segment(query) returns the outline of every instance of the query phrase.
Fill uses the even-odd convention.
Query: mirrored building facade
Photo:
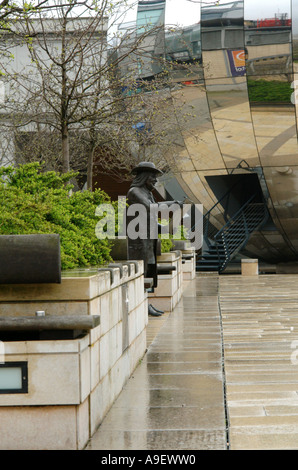
[[[191,109],[192,116],[176,138],[180,150],[176,160],[175,178],[165,178],[164,185],[167,193],[175,199],[187,195],[193,202],[203,204],[205,214],[214,230],[220,231],[234,214],[242,212],[252,200],[255,207],[263,205],[266,213],[261,223],[255,225],[245,243],[240,248],[244,254],[274,263],[289,261],[298,261],[298,99],[298,2],[294,0],[248,0],[230,1],[222,0],[217,4],[196,3],[185,0],[139,0],[136,12],[136,24],[164,24],[163,36],[152,36],[148,43],[148,61],[139,72],[143,76],[158,74],[162,56],[173,63],[171,70],[174,85],[170,91],[173,103],[183,101],[186,112]],[[182,63],[189,64],[184,75]]]

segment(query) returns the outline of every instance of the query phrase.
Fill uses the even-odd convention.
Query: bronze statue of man
[[[154,163],[150,162],[141,162],[138,166],[133,169],[132,173],[135,177],[127,194],[127,201],[128,205],[139,204],[146,209],[145,213],[146,220],[143,220],[146,232],[144,237],[133,238],[128,235],[128,259],[143,260],[144,264],[144,277],[153,278],[153,287],[157,287],[157,245],[158,239],[151,236],[153,223],[157,226],[157,233],[161,226],[158,222],[157,217],[153,220],[155,212],[150,209],[151,205],[156,203],[152,191],[157,181],[157,177],[162,175],[163,173],[155,167]],[[163,312],[156,309],[151,305],[149,305],[149,315],[160,316]],[[134,217],[127,215],[127,227]],[[163,202],[163,204],[170,205],[176,202],[175,201]]]

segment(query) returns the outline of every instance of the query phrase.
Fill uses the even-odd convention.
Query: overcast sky
[[[191,1],[187,0],[166,0],[166,24],[171,24],[183,26],[200,22],[200,10],[201,6],[199,0],[195,0]],[[287,13],[289,18],[291,18],[291,0],[244,0],[244,19],[256,19],[271,18],[278,14]],[[135,21],[137,13],[137,0],[131,0],[131,4],[135,6],[126,15],[124,21]],[[293,0],[293,18],[297,18],[294,22],[294,26],[298,25],[298,0]],[[202,0],[203,5],[212,5],[216,2],[213,0]],[[231,0],[220,0],[219,6],[227,3],[231,3]]]
[[[244,11],[245,19],[252,19],[273,18],[277,14],[287,13],[289,18],[291,15],[291,0],[244,0]]]

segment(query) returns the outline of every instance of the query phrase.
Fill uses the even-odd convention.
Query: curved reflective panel
[[[163,30],[165,15],[165,4],[166,0],[139,0],[137,14],[137,36],[152,30],[152,33],[146,35],[141,44],[142,56],[139,61],[139,73],[143,78],[152,76],[159,73],[163,70],[164,44],[164,28]]]
[[[192,76],[192,70],[196,73],[200,74],[201,48],[200,19],[200,6],[186,0],[167,0],[166,4],[165,21],[165,45],[166,59],[174,65],[171,72],[173,78],[175,77],[179,80],[187,79],[190,80],[195,78]]]
[[[298,151],[296,133],[296,123],[294,106],[291,101],[293,75],[291,41],[291,0],[263,0],[259,5],[253,1],[245,1],[245,39],[248,92],[257,145],[262,166],[271,166],[292,165],[298,162]]]
[[[278,263],[282,261],[294,259],[295,253],[285,243],[285,239],[283,235],[278,231],[274,230],[270,232],[267,230],[263,232],[256,232],[252,235],[242,253],[252,258],[257,257],[260,259],[266,260],[270,263]]]
[[[291,92],[291,77],[286,75],[282,77],[271,75],[269,80],[267,76],[258,77],[258,80],[251,80],[248,76],[248,83],[251,111],[255,133],[256,140],[262,166],[283,166],[294,165],[298,163],[298,153],[295,111],[294,107],[290,100]]]
[[[247,55],[246,59],[247,75],[253,76],[274,75],[288,73],[292,73],[291,27],[291,0],[263,0],[261,3],[254,0],[245,0],[245,46]]]
[[[275,223],[280,232],[288,242],[290,249],[294,250],[298,250],[298,227],[297,223],[298,217],[298,167],[282,166],[280,167],[272,167],[264,168],[264,172],[272,203],[271,212],[273,214]]]
[[[298,152],[296,118],[295,108],[292,102],[293,63],[292,58],[292,33],[291,4],[290,0],[275,1],[265,0],[257,6],[255,2],[245,1],[245,41],[247,78],[249,99],[256,141],[262,167],[270,197],[269,205],[270,213],[280,234],[267,232],[264,237],[273,246],[280,249],[283,245],[284,254],[292,258],[298,247],[296,237],[290,227],[295,225],[295,218],[286,216],[287,210],[283,203],[288,197],[287,188],[295,184],[293,179],[284,178],[286,173],[289,177],[289,167],[298,164]],[[287,220],[292,220],[292,224],[288,224]]]
[[[243,25],[243,0],[231,2],[230,0],[224,0],[219,3],[221,4],[202,6],[201,11],[202,56],[204,67],[205,78],[220,78],[238,76],[243,76],[245,73],[244,48]]]
[[[194,198],[203,204],[206,211],[217,201],[204,176],[201,177],[197,170],[204,170],[225,168],[221,153],[219,149],[210,116],[210,112],[206,96],[206,92],[203,79],[203,70],[201,58],[200,11],[200,4],[186,0],[167,0],[165,16],[165,50],[166,58],[170,65],[168,69],[172,85],[171,92],[173,104],[180,127],[180,133],[179,142],[181,147],[176,159],[176,163],[178,170],[177,178],[182,186],[188,188]]]
[[[206,86],[211,115],[215,132],[225,165],[229,169],[234,169],[244,159],[248,166],[252,168],[260,165],[259,157],[256,145],[249,104],[245,77],[234,77],[236,78],[214,79],[206,79]]]
[[[210,118],[210,112],[206,95],[205,87],[203,83],[199,83],[195,85],[188,85],[179,90],[172,91],[173,102],[178,104],[184,103],[181,109],[180,119],[183,123],[182,127],[182,133],[186,147],[193,164],[194,169],[199,170],[204,170],[224,168],[224,164],[221,153],[219,149],[211,119]]]
[[[244,43],[244,1],[224,1],[217,5],[210,5],[202,6],[201,28],[202,32],[202,54],[206,87],[212,122],[219,147],[225,167],[230,170],[234,169],[243,159],[251,168],[260,165],[259,158],[254,136],[247,90]]]

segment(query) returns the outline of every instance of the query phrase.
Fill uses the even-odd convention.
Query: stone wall
[[[35,316],[36,310],[44,310],[46,315],[100,315],[100,325],[76,338],[64,339],[9,340],[3,342],[5,363],[12,362],[26,362],[28,370],[28,393],[0,393],[0,449],[12,450],[25,449],[43,450],[62,449],[83,449],[113,403],[146,351],[146,326],[148,321],[147,310],[148,302],[144,287],[143,266],[142,262],[134,262],[107,270],[80,270],[63,273],[61,284],[0,285],[0,321],[3,316]]]

